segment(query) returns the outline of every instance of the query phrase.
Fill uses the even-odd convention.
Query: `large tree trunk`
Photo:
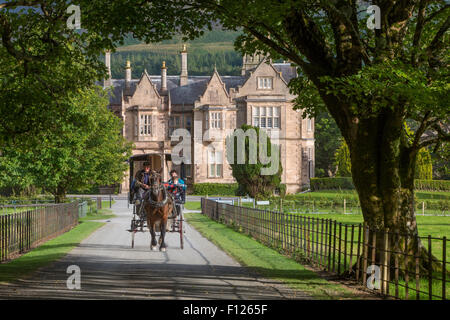
[[[66,189],[64,187],[58,186],[55,190],[54,196],[55,198],[55,203],[63,203],[65,201],[66,197]]]
[[[383,233],[389,231],[389,250],[414,255],[419,255],[421,272],[428,270],[429,262],[427,251],[418,237],[418,228],[415,216],[414,195],[414,173],[417,151],[409,145],[404,132],[404,118],[399,109],[385,111],[375,117],[360,120],[352,132],[345,135],[351,156],[353,182],[358,193],[365,224],[370,229],[369,238],[371,243],[374,232],[376,233],[376,246],[380,249],[385,247]],[[415,272],[415,259],[410,258],[406,263],[408,270]],[[383,261],[382,252],[377,250],[376,259],[376,264],[380,265]],[[442,267],[433,256],[432,261],[432,268],[437,271]],[[398,256],[400,265],[404,268],[405,263],[403,254]],[[393,264],[394,255],[391,255],[391,267]]]

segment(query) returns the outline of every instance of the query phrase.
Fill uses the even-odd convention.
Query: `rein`
[[[166,205],[168,200],[168,196],[166,188],[161,184],[159,185],[153,184],[151,188],[147,190],[147,200],[152,207],[158,207],[158,208],[162,207]],[[163,200],[161,201],[156,201],[152,199],[151,200],[151,195],[154,190],[158,190],[158,191],[162,190],[163,192]]]

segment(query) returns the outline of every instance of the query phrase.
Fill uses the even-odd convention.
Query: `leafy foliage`
[[[236,183],[231,184],[215,183],[194,183],[193,186],[193,194],[196,195],[227,195],[232,196],[236,195],[237,190],[238,188],[238,184]]]
[[[111,112],[107,108],[108,100],[105,93],[100,90],[89,90],[72,97],[64,103],[66,118],[55,118],[52,128],[43,132],[39,136],[41,143],[28,149],[20,149],[13,146],[5,148],[0,159],[0,170],[2,174],[0,178],[0,185],[23,187],[34,185],[54,194],[58,201],[62,201],[68,189],[77,189],[90,188],[92,184],[109,184],[121,182],[124,172],[127,167],[125,163],[131,152],[131,145],[119,134],[123,123]]]
[[[257,157],[256,164],[250,164],[249,158],[250,146],[250,141],[249,136],[245,136],[244,162],[243,164],[239,164],[237,159],[238,155],[237,149],[239,144],[234,142],[234,158],[231,165],[233,178],[234,177],[239,185],[239,191],[240,195],[248,195],[253,198],[264,198],[272,195],[277,188],[280,189],[282,169],[281,160],[279,162],[278,171],[272,175],[261,175],[261,169],[270,167],[271,164],[262,164],[260,157]],[[244,124],[240,128],[245,132],[248,130],[255,130],[257,139],[256,155],[259,155],[261,146],[259,142],[259,138],[261,134],[265,134],[259,128]],[[273,145],[269,137],[267,137],[267,156],[270,158],[273,152],[279,152],[279,145]],[[227,139],[227,144],[230,143],[230,139],[238,139],[231,134]]]
[[[432,170],[433,172],[431,156],[429,152],[426,148],[423,148],[419,150],[417,157],[416,164],[415,177],[416,179],[427,180],[432,180]]]
[[[341,144],[339,148],[337,150],[335,154],[335,163],[338,169],[337,170],[336,176],[341,177],[351,177],[351,162],[349,149],[346,143],[342,138],[341,140]]]
[[[341,136],[338,128],[334,120],[326,110],[318,114],[315,118],[315,130],[314,134],[315,140],[315,177],[324,177],[333,176],[336,172],[334,160],[333,156],[339,147],[340,140]]]

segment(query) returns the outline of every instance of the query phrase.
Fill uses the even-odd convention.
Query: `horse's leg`
[[[167,219],[161,219],[160,226],[161,230],[160,241],[160,251],[166,251],[165,237],[167,224]]]
[[[155,225],[154,221],[149,220],[149,228],[151,236],[151,242],[150,246],[151,250],[156,250],[157,242],[156,240]]]

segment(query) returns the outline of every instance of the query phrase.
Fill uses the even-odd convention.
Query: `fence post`
[[[420,300],[420,276],[419,259],[420,255],[421,247],[419,244],[419,240],[420,242],[418,235],[415,236],[416,252],[415,262],[416,282],[416,299],[419,300]]]
[[[383,260],[383,268],[381,288],[381,293],[384,294],[388,294],[389,281],[388,277],[389,271],[389,259],[388,255],[389,247],[389,228],[385,228],[384,233],[384,239]]]
[[[405,299],[408,300],[409,294],[409,281],[408,262],[408,234],[405,234],[405,247],[404,258],[405,276]]]
[[[341,251],[342,228],[342,223],[339,223],[339,233],[338,242],[339,240],[338,247],[338,275],[340,274],[341,266]]]
[[[361,235],[361,224],[359,224],[358,227],[358,242],[357,247],[356,264],[356,279],[357,283],[359,281],[360,269],[361,257],[360,253]]]
[[[428,276],[429,295],[429,300],[432,300],[432,250],[431,239],[431,235],[428,235]],[[444,269],[446,269],[444,265]]]
[[[349,269],[349,273],[351,274],[352,268],[353,254],[353,250],[354,232],[354,224],[352,224],[351,229],[350,249]]]
[[[336,236],[337,226],[337,222],[335,219],[334,223],[334,227],[333,240],[333,250],[332,255],[333,253],[333,267],[332,269],[334,273],[335,271],[335,262],[336,246]]]
[[[442,271],[442,299],[445,300],[446,300],[446,276],[447,270],[446,265],[447,267],[446,256],[446,243],[447,239],[445,235],[443,238],[443,257],[442,262],[443,266]]]
[[[102,208],[102,201],[100,197],[97,197],[97,210],[103,209]]]
[[[369,246],[368,248],[369,236],[369,229],[365,222],[363,226],[364,230],[363,243],[363,268],[362,272],[363,276],[363,285],[366,286],[367,275],[367,271],[368,255]]]

